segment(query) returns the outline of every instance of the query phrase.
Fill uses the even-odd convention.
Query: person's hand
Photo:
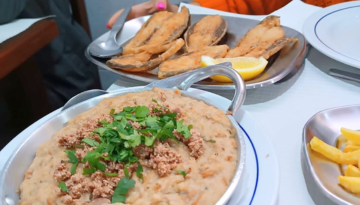
[[[153,14],[159,11],[164,11],[166,10],[170,12],[177,12],[178,7],[176,5],[172,5],[169,0],[153,0],[146,2],[133,6],[131,10],[127,19],[128,20],[142,16],[149,15]],[[121,9],[112,16],[109,20],[107,24],[107,28],[111,29],[114,24],[123,11],[123,9]]]

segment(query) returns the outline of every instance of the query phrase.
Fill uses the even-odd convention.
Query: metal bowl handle
[[[107,94],[108,92],[103,90],[95,89],[91,89],[93,90],[88,90],[78,94],[73,97],[68,101],[65,104],[61,110],[61,112],[62,112],[67,109],[79,103],[89,99],[100,95]]]
[[[234,113],[240,108],[243,103],[245,99],[246,93],[246,86],[240,74],[230,67],[229,68],[229,63],[221,63],[223,64],[219,64],[202,69],[197,70],[197,72],[195,72],[188,77],[178,86],[177,87],[182,90],[187,90],[193,84],[199,81],[210,77],[214,75],[224,75],[230,78],[233,82],[235,86],[235,94],[226,114],[230,114]]]

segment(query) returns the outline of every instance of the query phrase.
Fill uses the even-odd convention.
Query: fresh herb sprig
[[[61,191],[69,193],[69,191],[64,181],[61,181],[58,185],[58,186],[61,190]]]
[[[128,178],[128,177],[125,177],[121,178],[115,189],[114,193],[112,197],[112,203],[125,203],[126,197],[126,193],[130,190],[128,189],[134,188],[135,182],[134,180]]]
[[[97,144],[97,142],[89,138],[84,138],[83,142],[96,147],[95,152],[98,152],[97,159],[100,160],[102,153],[108,153],[108,157],[103,159],[112,160],[126,164],[138,162],[138,158],[133,155],[132,149],[142,143],[148,146],[153,146],[156,139],[165,140],[171,138],[177,141],[176,137],[174,136],[173,131],[176,130],[187,138],[191,136],[190,130],[192,126],[184,125],[183,121],[176,120],[177,113],[175,112],[171,113],[167,107],[159,105],[156,100],[152,100],[157,103],[158,107],[167,108],[166,112],[161,113],[159,116],[151,115],[149,108],[145,106],[129,107],[124,107],[121,112],[115,113],[114,109],[111,110],[111,115],[114,119],[113,123],[105,120],[99,122],[103,126],[96,129],[94,133],[99,135],[101,143]],[[136,129],[131,125],[131,121],[139,123],[141,129]]]
[[[76,173],[76,168],[79,162],[79,161],[75,154],[75,150],[65,150],[64,152],[68,154],[69,160],[70,161],[66,161],[73,164],[70,171],[72,175]]]
[[[186,171],[180,170],[175,171],[179,174],[183,175],[184,177],[188,174],[185,172]]]
[[[138,162],[138,166],[136,172],[137,177],[142,179],[143,181],[143,176],[142,171],[143,173],[143,168],[141,164],[139,163],[141,162]]]

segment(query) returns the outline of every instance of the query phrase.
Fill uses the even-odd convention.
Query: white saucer
[[[227,205],[275,205],[277,201],[279,186],[279,166],[276,154],[272,145],[269,139],[261,127],[247,111],[241,110],[235,114],[235,118],[239,124],[244,133],[246,142],[246,160],[244,172],[243,172],[241,181]],[[31,133],[46,121],[59,113],[61,109],[58,109],[39,120],[30,126],[13,139],[10,143],[1,150],[0,155],[0,171],[10,155],[26,138]],[[196,89],[191,89],[190,87],[189,91],[201,97],[206,98],[221,109],[226,110],[231,103],[228,99],[212,93]]]
[[[303,28],[303,33],[311,45],[324,54],[336,60],[346,64],[360,69],[360,1],[353,1],[334,5],[320,10],[309,17],[305,22]]]

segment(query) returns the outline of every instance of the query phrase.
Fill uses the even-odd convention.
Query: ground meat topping
[[[73,203],[73,199],[70,195],[66,195],[61,197],[61,201],[65,204],[72,204]]]
[[[124,168],[124,164],[118,162],[110,161],[105,161],[106,167],[106,172],[110,173],[117,172],[122,169]]]
[[[83,122],[79,129],[74,133],[61,136],[59,140],[58,141],[59,145],[64,147],[68,149],[73,148],[78,144],[86,137],[90,137],[89,135],[97,128],[101,126],[101,124],[99,124],[99,121],[104,120],[104,119],[109,122],[112,122],[114,119],[109,115],[103,115],[96,119],[92,119],[88,118],[85,122]],[[91,137],[92,139],[99,140],[99,135],[95,135]]]
[[[66,204],[72,204],[75,199],[79,199],[84,193],[91,193],[93,198],[94,199],[98,198],[102,198],[111,199],[114,192],[114,190],[118,183],[121,177],[125,175],[114,177],[109,177],[105,175],[102,172],[98,171],[92,174],[91,174],[90,178],[84,176],[80,174],[76,174],[72,175],[70,179],[65,182],[68,189],[70,193],[63,192],[57,187],[56,191],[58,196],[62,196],[61,201]]]
[[[162,106],[158,106],[158,104],[157,103],[153,103],[149,105],[149,109],[150,111],[149,115],[152,116],[158,116],[162,114],[169,114],[169,112],[170,114],[169,105]],[[156,110],[158,111],[153,111]]]
[[[150,155],[153,151],[153,148],[150,147],[143,144],[140,144],[140,145],[132,149],[134,156],[138,157],[140,159],[149,159]]]
[[[182,161],[181,156],[178,154],[172,149],[171,148],[168,143],[161,143],[161,142],[157,140],[154,145],[154,149],[153,153],[150,154],[150,159],[147,164],[147,166],[153,169],[156,169],[160,177],[161,176],[165,176],[171,173],[172,170],[176,168],[177,164],[181,163]]]
[[[69,170],[66,166],[66,164],[67,163],[63,162],[55,168],[55,172],[54,172],[53,176],[56,182],[60,182],[66,180],[70,178],[71,174]]]
[[[183,135],[175,130],[174,131],[173,133],[176,138],[180,141],[187,145],[190,151],[190,156],[191,156],[197,159],[203,154],[205,149],[204,142],[203,138],[200,136],[200,132],[193,128],[193,129],[190,130],[191,135],[189,138],[185,139]]]
[[[75,154],[79,161],[81,161],[81,159],[85,157],[88,151],[92,151],[96,149],[95,148],[88,145],[84,143],[84,147],[82,148],[80,148],[76,149],[76,150]]]
[[[177,114],[175,118],[177,120],[179,120],[180,119],[182,115],[181,110],[179,107],[176,107],[176,108],[172,110],[172,112],[176,112]]]
[[[130,120],[128,121],[131,126],[135,129],[137,129],[137,130],[141,128],[140,124],[137,122],[135,122]]]

